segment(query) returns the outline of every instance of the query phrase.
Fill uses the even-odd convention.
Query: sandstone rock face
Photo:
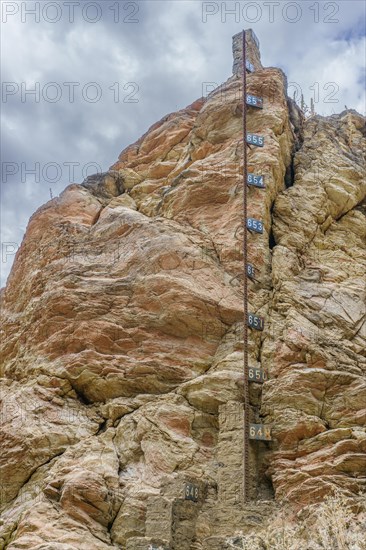
[[[271,459],[271,468],[276,494],[303,502],[313,502],[328,492],[332,484],[354,493],[366,488],[366,442],[365,425],[366,415],[365,350],[366,328],[365,322],[366,224],[364,145],[364,119],[354,112],[346,112],[326,118],[316,117],[306,122],[303,147],[295,155],[295,177],[294,186],[279,194],[275,202],[273,224],[275,243],[272,266],[273,291],[270,320],[270,337],[265,339],[262,349],[262,364],[268,367],[272,380],[265,384],[262,402],[262,412],[275,422],[276,448]]]
[[[251,384],[251,421],[272,424],[273,442],[251,444],[251,496],[262,503],[242,506],[243,291],[242,238],[242,89],[238,71],[208,97],[162,119],[134,144],[125,149],[110,171],[68,188],[33,214],[2,298],[2,460],[1,481],[2,520],[0,548],[49,550],[146,549],[160,546],[179,550],[220,547],[219,535],[230,535],[238,525],[251,530],[283,497],[299,505],[317,501],[337,486],[351,496],[365,489],[365,403],[365,238],[364,119],[353,110],[325,118],[316,116],[304,122],[296,106],[287,99],[285,77],[279,69],[261,67],[258,48],[251,38],[247,47],[257,70],[248,76],[248,92],[264,98],[264,110],[248,109],[248,131],[264,135],[265,147],[248,149],[249,170],[265,176],[266,190],[248,188],[249,216],[263,220],[265,233],[248,235],[248,258],[257,270],[256,280],[249,283],[249,310],[265,318],[264,332],[250,332],[249,365],[266,369],[270,378],[263,385]],[[187,482],[197,489],[197,499],[186,499]]]

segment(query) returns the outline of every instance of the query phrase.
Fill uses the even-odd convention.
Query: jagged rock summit
[[[298,508],[319,501],[336,487],[356,501],[365,487],[365,402],[365,235],[364,118],[354,111],[306,120],[287,95],[285,75],[277,68],[262,68],[255,34],[247,32],[249,57],[257,70],[248,75],[248,93],[263,97],[264,109],[248,112],[248,131],[264,135],[265,147],[248,149],[249,169],[265,176],[266,189],[248,189],[249,214],[263,221],[263,233],[248,236],[248,257],[257,270],[257,279],[249,284],[250,311],[266,318],[264,332],[250,332],[250,365],[268,371],[268,382],[251,385],[251,421],[272,425],[273,442],[257,442],[250,447],[252,504],[242,504],[243,297],[242,292],[242,98],[238,36],[233,38],[234,74],[208,97],[164,118],[123,151],[109,172],[66,187],[63,193],[40,208],[31,218],[2,298],[2,364],[1,549],[84,550],[168,548],[182,550],[225,548],[224,539],[238,530],[256,529],[285,498]]]

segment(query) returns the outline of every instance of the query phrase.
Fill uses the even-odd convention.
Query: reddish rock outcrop
[[[3,330],[2,335],[2,542],[0,548],[52,550],[143,548],[160,508],[162,516],[181,513],[183,530],[174,523],[172,548],[189,549],[216,534],[230,534],[231,527],[215,520],[221,453],[235,469],[241,444],[233,432],[220,437],[219,413],[227,402],[242,402],[242,302],[242,112],[240,75],[236,74],[206,98],[164,118],[124,151],[109,172],[68,188],[33,214],[2,297]],[[255,42],[249,40],[257,71],[248,76],[248,92],[263,97],[265,109],[248,113],[248,130],[265,136],[265,147],[248,150],[249,168],[265,176],[266,190],[248,189],[250,216],[264,220],[264,235],[248,235],[248,256],[259,274],[249,289],[250,310],[266,318],[264,333],[250,333],[250,365],[266,368],[270,378],[263,386],[251,385],[252,420],[273,424],[273,442],[251,449],[253,498],[286,498],[300,505],[318,500],[337,486],[350,496],[365,488],[365,263],[364,119],[354,111],[305,121],[286,93],[286,78],[278,68],[262,68]],[[200,483],[200,505],[194,515],[176,500],[182,479]],[[219,496],[221,509],[237,505]],[[228,487],[238,480],[232,474],[227,481]]]

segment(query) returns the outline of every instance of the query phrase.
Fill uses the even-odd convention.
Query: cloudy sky
[[[5,284],[13,259],[13,253],[20,244],[30,216],[40,205],[57,195],[71,182],[81,183],[85,176],[108,168],[117,158],[122,149],[140,137],[149,126],[166,114],[184,107],[230,76],[232,67],[231,36],[245,28],[253,28],[260,41],[262,61],[265,66],[279,66],[287,73],[289,84],[289,95],[302,92],[307,103],[314,97],[316,112],[325,115],[341,111],[347,106],[365,114],[365,0],[323,1],[232,1],[224,2],[192,0],[139,1],[107,0],[97,1],[1,1],[1,61],[2,75],[1,120],[1,243],[1,286]]]

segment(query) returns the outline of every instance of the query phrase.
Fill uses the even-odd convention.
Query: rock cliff
[[[69,186],[32,216],[2,297],[2,429],[1,484],[2,518],[0,549],[82,550],[170,548],[188,550],[223,548],[221,540],[239,528],[251,530],[285,499],[298,508],[319,501],[337,487],[356,501],[366,484],[365,287],[366,185],[364,171],[365,119],[352,109],[329,117],[314,116],[306,120],[287,95],[285,75],[277,68],[263,68],[255,35],[248,33],[248,52],[256,70],[247,76],[248,92],[264,98],[263,110],[248,109],[248,131],[264,135],[264,148],[248,147],[249,170],[265,176],[266,189],[248,188],[248,215],[264,221],[264,233],[248,235],[248,256],[256,268],[256,280],[249,283],[249,310],[266,318],[263,332],[250,332],[249,365],[267,370],[268,382],[251,385],[251,421],[272,425],[273,442],[251,442],[251,503],[243,506],[241,493],[243,440],[242,434],[243,357],[242,224],[242,96],[238,39],[234,37],[234,74],[214,92],[154,124],[137,142],[126,148],[108,172]],[[186,488],[193,487],[193,500],[185,499]]]

